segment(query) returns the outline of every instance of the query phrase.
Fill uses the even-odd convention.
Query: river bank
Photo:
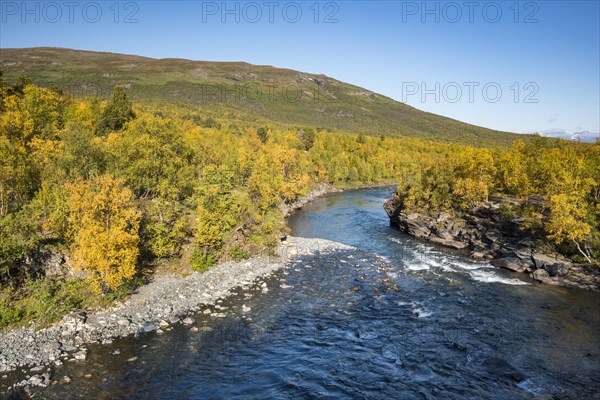
[[[218,304],[235,288],[258,286],[263,293],[269,290],[264,281],[276,271],[284,267],[298,257],[311,256],[351,247],[327,240],[289,237],[279,245],[276,256],[256,258],[237,263],[229,262],[221,264],[204,273],[193,272],[186,277],[162,276],[142,287],[127,300],[108,309],[92,313],[83,311],[69,314],[59,322],[46,329],[37,330],[32,326],[11,331],[0,336],[0,371],[5,372],[20,369],[26,374],[25,379],[15,385],[19,387],[34,386],[45,386],[58,382],[67,383],[71,378],[55,376],[54,369],[69,361],[85,361],[88,353],[87,345],[94,343],[109,344],[116,338],[153,332],[164,335],[175,324],[184,324],[194,331],[200,329],[190,315],[199,312],[216,318],[223,317],[227,310]]]
[[[550,285],[600,291],[600,268],[592,264],[575,263],[558,253],[549,250],[540,239],[535,237],[526,230],[520,228],[520,220],[505,220],[500,211],[501,204],[491,199],[486,206],[472,209],[462,215],[452,212],[410,212],[402,209],[394,199],[390,199],[383,206],[390,219],[390,223],[405,233],[443,246],[468,252],[471,258],[477,260],[486,260],[496,267],[527,275],[534,281]]]
[[[284,267],[291,258],[309,255],[319,251],[348,248],[342,244],[320,240],[288,237],[284,235],[273,257],[262,256],[239,262],[225,262],[203,273],[192,272],[186,277],[169,274],[158,276],[148,284],[140,287],[133,295],[109,308],[98,311],[82,310],[73,311],[47,328],[41,329],[33,323],[26,327],[10,330],[0,335],[0,374],[17,370],[28,371],[33,374],[26,374],[27,379],[20,382],[16,386],[45,386],[51,383],[50,372],[44,366],[60,366],[63,360],[85,360],[87,356],[86,345],[94,343],[109,344],[114,338],[156,331],[160,335],[173,324],[180,323],[193,327],[194,320],[185,317],[200,310],[209,315],[222,316],[216,303],[237,287],[250,285],[254,281],[267,278],[274,272]],[[326,194],[344,191],[329,184],[320,184],[293,202],[279,206],[285,218],[311,201]],[[208,307],[216,306],[214,312],[208,312]],[[56,267],[50,262],[47,270]],[[0,376],[6,380],[6,374]]]
[[[598,300],[592,292],[526,283],[524,279],[483,262],[470,261],[461,254],[397,233],[380,207],[390,193],[388,189],[348,190],[316,199],[287,220],[292,235],[281,246],[287,250],[280,255],[283,267],[238,288],[190,316],[195,320],[191,326],[178,322],[154,331],[115,338],[112,344],[84,344],[87,352],[85,361],[66,353],[61,366],[51,364],[38,371],[13,372],[3,382],[6,387],[26,378],[25,374],[49,375],[49,388],[32,388],[32,395],[50,400],[104,398],[230,398],[271,397],[302,398],[318,392],[322,397],[437,398],[442,394],[448,398],[528,399],[541,397],[570,399],[591,398],[598,388],[597,315]],[[355,247],[335,245],[330,251],[318,243],[332,243],[300,238],[317,237]],[[180,282],[177,287],[188,293]]]

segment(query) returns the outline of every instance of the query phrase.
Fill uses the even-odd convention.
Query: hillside
[[[262,117],[279,123],[305,125],[375,135],[419,138],[480,146],[509,144],[521,135],[487,129],[422,111],[379,94],[328,77],[268,66],[258,66],[240,62],[212,62],[177,59],[155,59],[137,56],[56,48],[29,48],[25,49],[0,49],[0,68],[8,81],[23,75],[44,86],[56,85],[75,97],[98,96],[107,98],[115,85],[124,85],[130,98],[138,100],[151,99],[238,111]]]

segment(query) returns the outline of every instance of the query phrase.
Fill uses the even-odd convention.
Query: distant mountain
[[[595,133],[587,131],[573,132],[568,132],[564,130],[547,130],[539,133],[543,136],[558,138],[575,141],[593,143],[600,138],[600,133]]]
[[[97,95],[107,98],[114,85],[122,85],[131,97],[138,100],[151,99],[179,103],[186,103],[201,107],[217,107],[221,110],[237,110],[281,123],[344,130],[349,132],[404,137],[416,137],[445,142],[453,142],[481,146],[509,144],[523,135],[492,130],[422,111],[379,94],[326,76],[240,62],[211,62],[180,59],[157,59],[128,55],[54,48],[28,48],[24,49],[0,49],[0,67],[6,79],[11,80],[23,75],[42,85],[55,85],[76,97]]]

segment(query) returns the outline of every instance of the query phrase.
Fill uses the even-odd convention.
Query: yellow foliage
[[[488,188],[484,181],[470,178],[460,179],[456,180],[453,187],[453,192],[459,199],[459,201],[463,202],[467,207],[471,207],[486,203],[488,196]]]
[[[566,194],[559,194],[550,196],[550,210],[551,214],[546,228],[549,234],[548,237],[559,244],[566,240],[579,242],[585,239],[590,234],[592,227],[584,220],[587,216],[587,209],[583,203],[577,196]]]
[[[122,180],[116,179],[109,175],[102,175],[90,182],[80,180],[67,186],[71,194],[68,204],[71,215],[70,220],[73,232],[72,256],[77,266],[92,271],[92,281],[96,288],[105,290],[116,289],[135,274],[139,240],[138,232],[141,215],[134,204],[132,191],[124,186]]]

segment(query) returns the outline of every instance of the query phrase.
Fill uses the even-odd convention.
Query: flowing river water
[[[329,195],[312,202],[288,219],[292,235],[335,240],[369,252],[341,250],[335,253],[306,257],[269,279],[266,294],[257,286],[252,297],[241,289],[221,303],[233,311],[248,306],[251,310],[243,315],[232,311],[224,318],[194,316],[204,327],[195,333],[180,325],[161,336],[152,333],[117,340],[109,346],[92,346],[86,363],[65,363],[60,372],[74,378],[70,384],[52,386],[35,394],[38,399],[103,399],[124,398],[147,399],[261,398],[290,399],[587,399],[600,398],[600,299],[598,293],[533,284],[526,276],[497,269],[486,263],[471,261],[462,254],[411,238],[390,227],[382,203],[392,195],[388,188],[372,188]]]

